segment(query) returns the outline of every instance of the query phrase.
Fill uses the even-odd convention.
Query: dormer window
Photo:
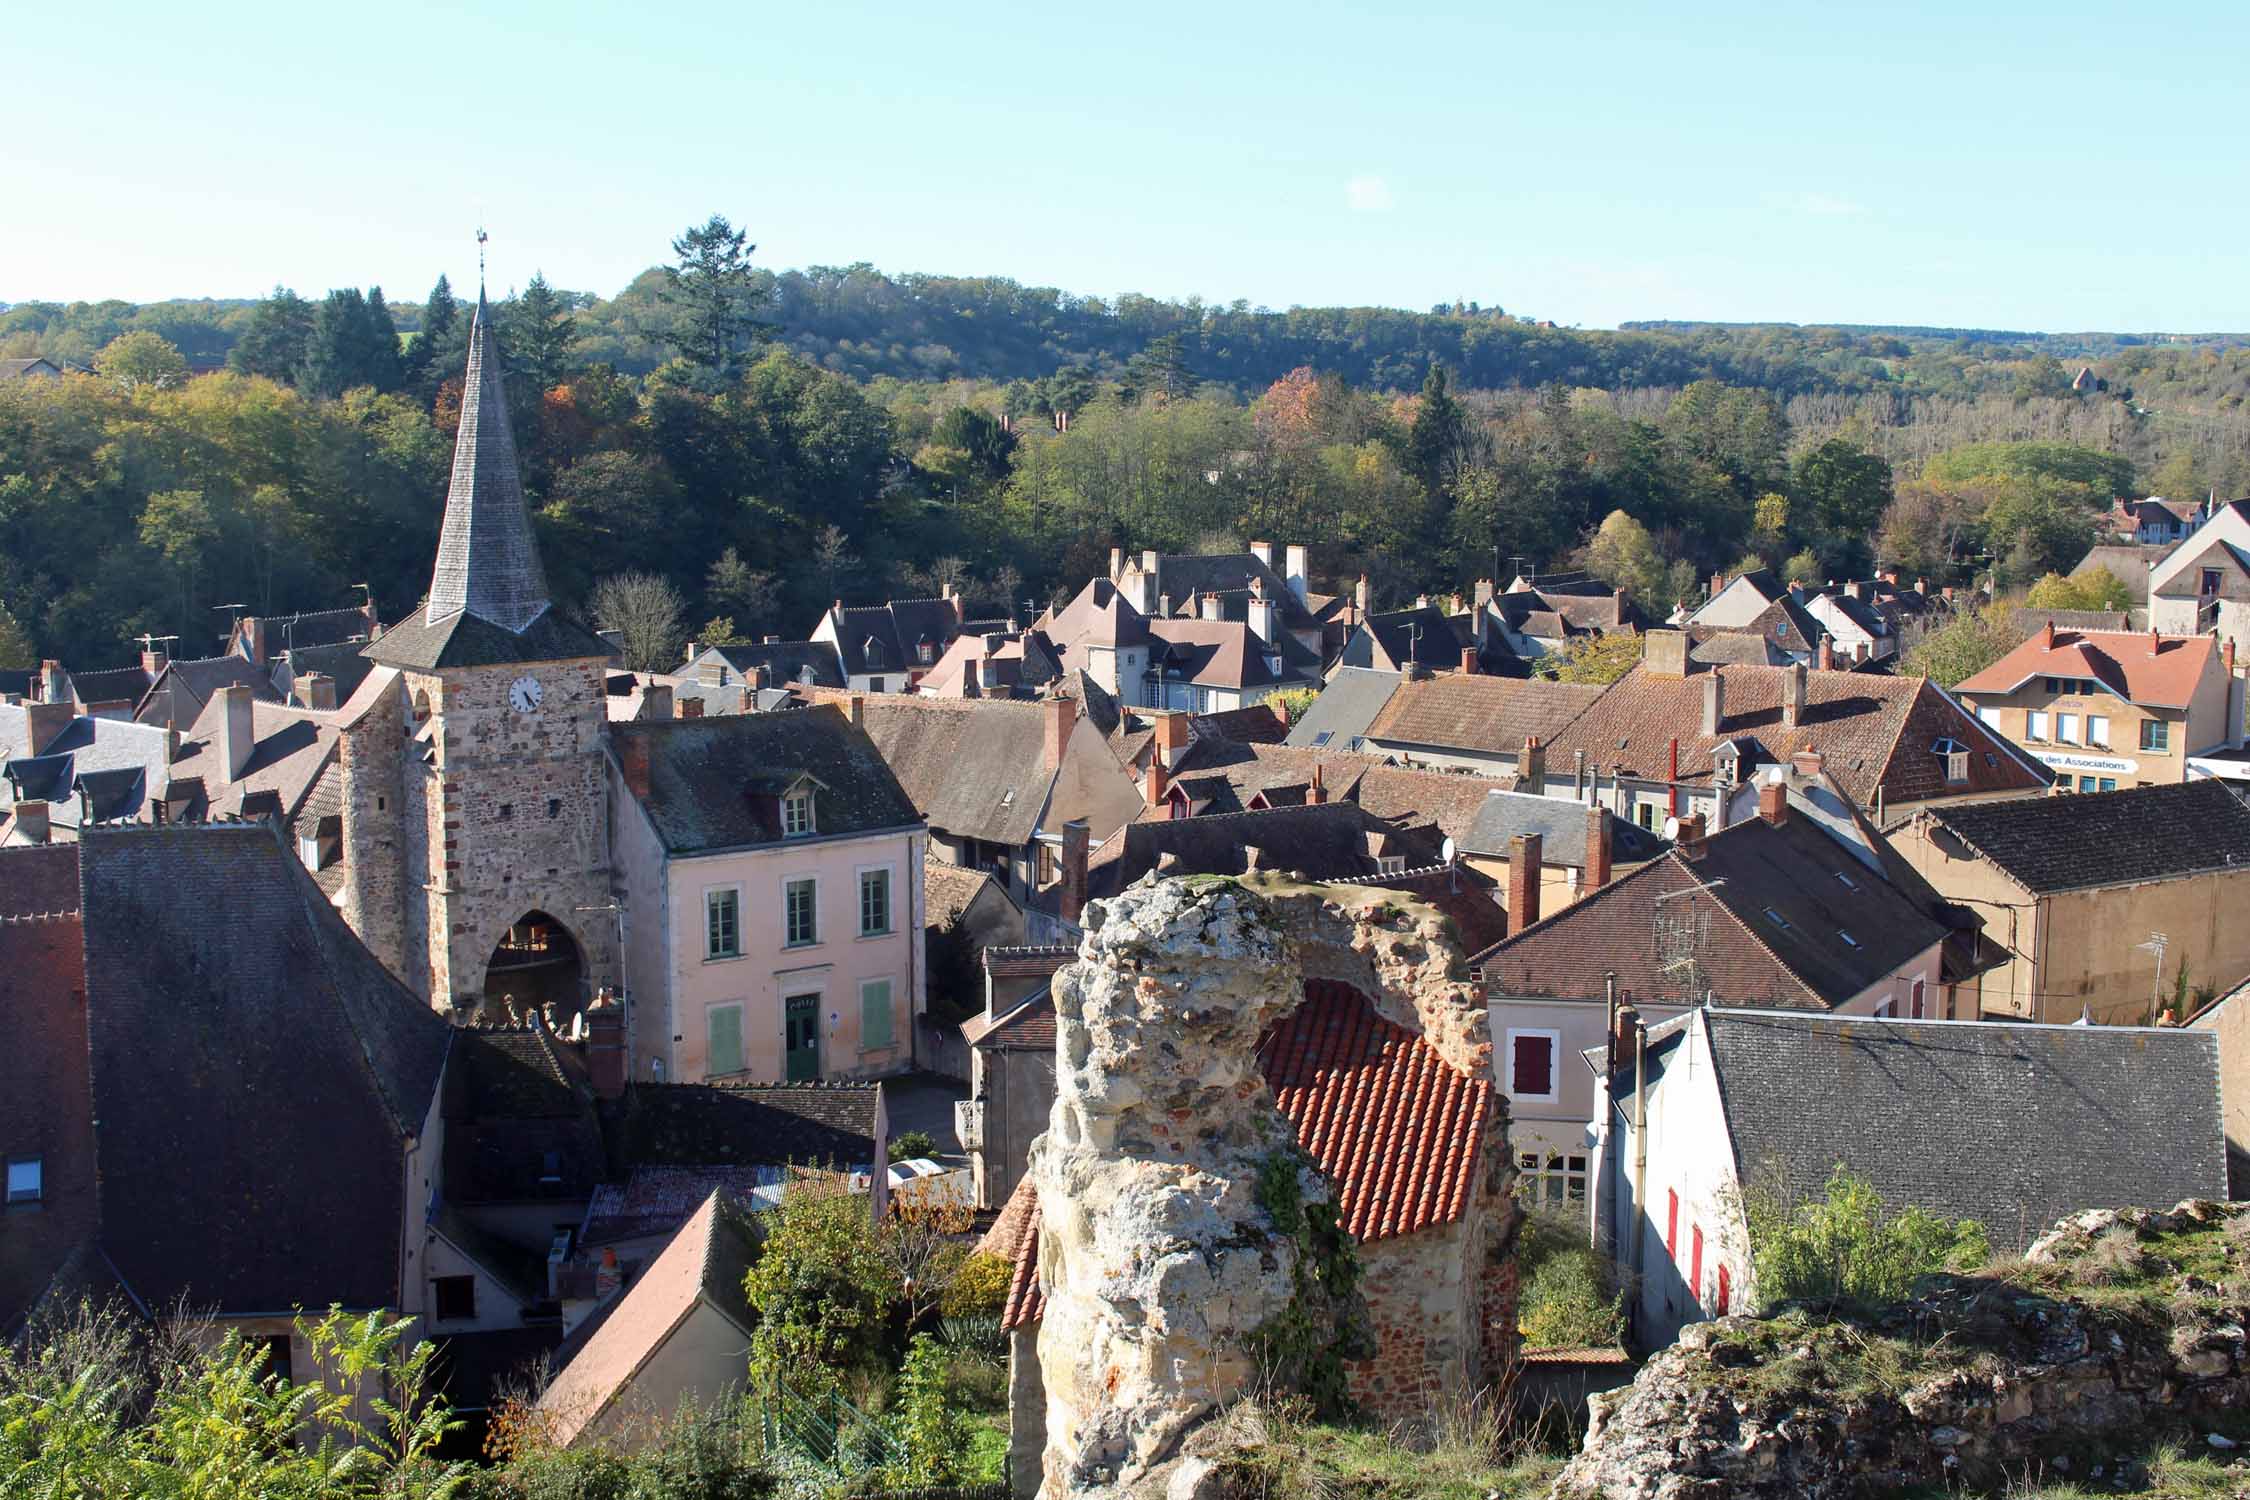
[[[934,661],[934,643],[926,637],[918,642],[917,649],[919,664],[928,665]]]
[[[1932,747],[1932,752],[1946,761],[1946,777],[1949,784],[1956,784],[1968,781],[1970,772],[1968,747],[1948,737],[1937,740]],[[2075,723],[2071,733],[2075,738]]]
[[[807,788],[792,792],[782,799],[782,820],[784,836],[793,838],[811,835],[815,830],[814,798],[811,790]]]
[[[881,668],[884,664],[884,653],[881,642],[870,637],[865,643],[863,650],[865,664],[870,668]]]

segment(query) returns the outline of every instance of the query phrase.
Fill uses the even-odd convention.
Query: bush
[[[935,1155],[936,1145],[934,1138],[927,1132],[919,1130],[909,1130],[893,1138],[889,1146],[888,1160],[893,1163],[918,1158],[927,1158]]]
[[[825,1378],[831,1383],[848,1371],[882,1363],[883,1336],[891,1309],[901,1297],[901,1282],[883,1256],[870,1225],[868,1199],[851,1192],[840,1177],[804,1172],[791,1180],[758,1259],[745,1278],[745,1294],[761,1320],[752,1338],[750,1368],[754,1390],[769,1391],[784,1380],[797,1387]]]
[[[945,1319],[997,1318],[1004,1307],[1014,1268],[1006,1258],[990,1254],[971,1254],[960,1265],[940,1302],[939,1311]]]
[[[1868,1180],[1852,1175],[1839,1163],[1828,1178],[1821,1197],[1790,1204],[1769,1191],[1746,1194],[1757,1294],[1763,1311],[1785,1302],[1878,1304],[1904,1298],[1920,1277],[1948,1270],[1969,1270],[1983,1265],[1990,1253],[1985,1231],[1975,1219],[1948,1221],[1911,1206],[1893,1214]]]
[[[1618,1343],[1624,1334],[1624,1299],[1613,1264],[1589,1244],[1582,1228],[1558,1215],[1539,1213],[1528,1216],[1519,1233],[1519,1328],[1527,1348],[1600,1347]]]

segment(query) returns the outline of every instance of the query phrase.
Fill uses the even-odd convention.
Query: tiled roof
[[[1710,994],[1723,1003],[1823,1010],[1845,1003],[1945,939],[1952,929],[1795,809],[1780,828],[1756,818],[1706,838],[1700,859],[1675,850],[1556,912],[1477,958],[1493,994],[1583,998],[1603,995],[1608,975],[1638,998],[1692,1002]]]
[[[1403,680],[1367,731],[1368,738],[1401,745],[1515,755],[1531,735],[1550,741],[1600,697],[1604,689],[1535,679],[1511,679],[1477,675],[1450,674],[1423,680]]]
[[[1314,702],[1289,730],[1285,743],[1294,747],[1354,751],[1403,679],[1401,673],[1345,666],[1335,670]]]
[[[995,882],[983,870],[951,864],[940,859],[924,858],[925,919],[927,927],[945,928],[964,915],[988,887],[997,889]]]
[[[1490,1076],[1453,1068],[1424,1040],[1379,1016],[1365,994],[1334,980],[1306,980],[1304,1003],[1269,1029],[1257,1047],[1261,1070],[1298,1142],[1332,1185],[1342,1228],[1364,1244],[1456,1221],[1467,1210],[1485,1165],[1486,1123],[1494,1104]],[[1045,1304],[1037,1264],[1041,1206],[1027,1176],[978,1248],[1009,1257],[1014,1268],[1003,1320],[1008,1329],[1038,1320]]]
[[[1468,833],[1488,791],[1514,788],[1513,777],[1397,766],[1373,755],[1308,750],[1294,746],[1245,745],[1224,741],[1197,741],[1179,763],[1176,776],[1204,784],[1211,812],[1245,811],[1261,800],[1268,806],[1303,805],[1317,766],[1329,803],[1350,801],[1375,817],[1404,828],[1433,827],[1444,837],[1459,839]]]
[[[885,694],[868,698],[863,709],[865,730],[913,804],[933,828],[1010,847],[1023,845],[1037,828],[1055,772],[1045,764],[1044,710],[1038,705],[987,700],[927,699]]]
[[[0,919],[61,914],[80,910],[78,846],[74,843],[53,844],[0,850]]]
[[[647,792],[633,794],[669,853],[684,854],[784,843],[778,788],[790,778],[807,774],[820,783],[815,793],[815,839],[850,836],[919,825],[920,817],[875,744],[836,707],[823,705],[792,713],[739,715],[617,724],[610,728],[612,747],[629,788],[645,765]]]
[[[1290,727],[1277,711],[1266,702],[1223,712],[1196,715],[1192,720],[1191,733],[1194,737],[1227,739],[1242,743],[1273,744],[1282,742]]]
[[[2091,1208],[2155,1205],[2228,1195],[2215,1035],[2179,1029],[1892,1021],[1715,1010],[1704,1012],[1721,1099],[1744,1183],[1769,1185],[1786,1197],[1815,1193],[1838,1163],[1869,1181],[1888,1204],[1979,1220],[1997,1253],[2016,1252],[2061,1216]],[[1942,1119],[1949,1134],[1989,1146],[1973,1153],[1931,1149],[1929,1125]]]
[[[1701,636],[1691,644],[1690,657],[1694,662],[1713,665],[1745,665],[1784,666],[1793,658],[1790,653],[1763,635],[1721,630],[1706,630],[1699,627],[1694,633]]]
[[[423,1131],[453,1032],[371,955],[268,827],[213,825],[89,832],[82,840],[87,997],[100,1167],[103,1249],[144,1306],[161,1307],[181,1298],[217,1312],[399,1305],[406,1141]]]
[[[1542,864],[1582,869],[1586,855],[1590,814],[1589,805],[1569,798],[1543,796],[1537,792],[1488,791],[1466,835],[1455,841],[1462,852],[1499,857],[1509,854],[1514,836],[1536,834],[1542,837]],[[1665,844],[1653,833],[1604,809],[1601,814],[1611,831],[1611,861],[1618,866],[1643,862],[1662,852]]]
[[[970,1045],[990,1050],[1032,1051],[1052,1053],[1056,1043],[1056,1015],[1050,990],[1043,989],[1024,999],[1003,1015],[988,1019],[981,1014],[962,1024],[961,1032]]]
[[[2010,694],[2034,676],[2093,678],[2133,704],[2184,709],[2218,661],[2219,642],[2212,636],[2164,636],[2151,633],[2057,630],[2034,635],[1999,661],[1959,683],[1954,691],[1967,696]]]
[[[742,1287],[752,1256],[746,1231],[713,1193],[620,1299],[601,1327],[555,1375],[537,1402],[556,1446],[567,1446],[619,1401],[630,1397],[633,1381],[700,1301],[733,1323],[746,1345],[752,1320]],[[669,1388],[663,1394],[668,1399],[680,1394]],[[700,1392],[707,1400],[719,1392]]]
[[[2129,626],[2129,611],[2040,609],[2025,607],[2010,611],[2010,627],[2021,637],[2035,636],[2043,627],[2051,624],[2059,631],[2092,631],[2125,632]]]
[[[848,1170],[874,1161],[880,1084],[826,1082],[771,1085],[634,1083],[622,1100],[604,1106],[615,1171],[643,1166],[814,1165]]]
[[[778,1205],[786,1193],[790,1169],[776,1165],[660,1166],[634,1168],[622,1182],[601,1183],[590,1191],[579,1246],[588,1250],[675,1232],[715,1192],[726,1200],[760,1212]]]
[[[1377,862],[1369,846],[1370,835],[1390,832],[1385,824],[1350,802],[1333,802],[1239,813],[1156,819],[1128,824],[1090,854],[1089,893],[1096,898],[1110,898],[1146,874],[1160,869],[1169,874],[1241,875],[1256,869],[1300,872],[1315,880],[1349,879],[1376,872]],[[1437,856],[1435,837],[1423,838],[1413,863],[1429,863]]]
[[[2089,887],[2169,879],[2217,869],[2250,866],[2250,811],[2224,781],[2213,779],[2108,792],[1954,805],[1928,810],[1933,824],[2000,868],[2026,890],[2038,894]]]
[[[1791,668],[1743,666],[1714,668],[1723,678],[1723,715],[1717,736],[1700,734],[1705,670],[1674,679],[1651,673],[1644,662],[1601,693],[1596,702],[1550,741],[1546,752],[1550,774],[1583,750],[1589,769],[1658,782],[1668,778],[1670,740],[1679,740],[1679,779],[1683,785],[1709,785],[1712,751],[1727,740],[1754,740],[1777,762],[1805,749],[1823,752],[1827,772],[1857,804],[1872,806],[1878,786],[1892,805],[1941,796],[1991,795],[2044,789],[2052,778],[1923,678],[1806,669],[1806,712],[1793,730],[1782,723],[1782,697]],[[1945,761],[1931,749],[1941,737],[1955,740],[1971,750],[1968,783],[1947,784]]]

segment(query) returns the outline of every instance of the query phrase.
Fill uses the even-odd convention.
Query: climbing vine
[[[1255,1188],[1255,1200],[1270,1218],[1276,1236],[1292,1241],[1298,1250],[1292,1269],[1292,1293],[1288,1304],[1249,1335],[1248,1344],[1270,1383],[1302,1393],[1323,1417],[1347,1416],[1351,1406],[1345,1366],[1348,1359],[1372,1357],[1376,1347],[1357,1289],[1361,1271],[1352,1237],[1341,1228],[1333,1202],[1304,1200],[1302,1176],[1312,1165],[1300,1150],[1290,1146],[1270,1153],[1261,1163]]]

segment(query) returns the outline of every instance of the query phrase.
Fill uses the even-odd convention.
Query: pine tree
[[[571,350],[577,338],[577,324],[572,312],[574,303],[569,294],[556,292],[545,280],[542,273],[536,273],[507,311],[507,340],[510,367],[528,383],[534,396],[566,381],[572,372]]]
[[[1127,382],[1138,396],[1159,395],[1169,400],[1183,399],[1194,392],[1197,380],[1189,367],[1181,335],[1175,332],[1162,335],[1148,343],[1128,364]]]
[[[438,385],[465,361],[465,336],[459,304],[452,291],[448,279],[442,273],[424,305],[419,331],[404,355],[402,367],[404,386],[426,404],[433,398]]]
[[[229,353],[228,366],[236,372],[290,383],[296,379],[308,355],[315,315],[313,305],[288,288],[277,286],[270,297],[259,303],[246,330]]]
[[[1444,368],[1433,364],[1423,383],[1420,402],[1409,437],[1408,464],[1433,498],[1443,493],[1467,429],[1461,406],[1450,394]]]
[[[355,382],[372,385],[378,392],[389,393],[401,388],[403,372],[397,328],[379,285],[370,289],[364,305],[362,332],[362,380]]]
[[[746,348],[771,334],[773,326],[754,317],[769,295],[756,281],[749,259],[756,247],[746,243],[746,231],[737,231],[724,216],[713,215],[704,225],[688,229],[671,246],[680,263],[665,268],[667,286],[663,296],[675,312],[675,326],[669,340],[688,361],[722,378],[732,378]]]

